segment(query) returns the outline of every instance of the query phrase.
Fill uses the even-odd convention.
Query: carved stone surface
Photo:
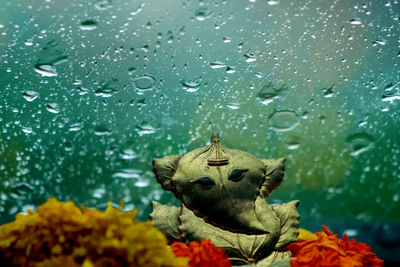
[[[290,266],[289,259],[290,253],[283,250],[289,243],[297,241],[299,218],[297,207],[300,201],[293,201],[284,204],[271,206],[266,202],[265,197],[282,182],[284,174],[285,159],[260,159],[244,151],[229,149],[221,145],[219,135],[214,133],[208,146],[194,150],[182,156],[178,155],[168,156],[152,161],[157,180],[165,190],[172,191],[181,201],[182,205],[178,207],[163,205],[157,202],[153,202],[153,212],[150,216],[155,226],[165,234],[170,242],[177,241],[199,241],[203,238],[209,239],[218,247],[222,247],[226,252],[234,265],[252,264],[256,266]]]

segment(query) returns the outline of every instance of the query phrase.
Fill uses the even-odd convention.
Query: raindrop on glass
[[[210,65],[211,68],[216,69],[222,68],[226,67],[226,64],[223,63],[218,61],[214,61],[216,62],[211,62]]]
[[[39,93],[36,91],[26,91],[23,93],[23,97],[29,102],[30,102],[34,101],[37,98],[39,97]]]
[[[270,128],[275,131],[280,132],[284,132],[289,131],[293,129],[297,126],[298,126],[299,122],[298,118],[295,112],[288,110],[279,110],[281,111],[276,111],[271,114],[268,119],[269,121]]]
[[[271,0],[267,1],[267,4],[271,6],[274,6],[279,4],[279,1],[275,0]]]
[[[398,83],[392,84],[392,83],[386,86],[384,92],[384,93],[382,96],[382,101],[384,102],[388,102],[392,103],[397,100],[400,100],[400,82],[396,82]]]
[[[134,129],[138,132],[139,136],[141,136],[155,133],[156,129],[154,128],[150,125],[139,125]]]
[[[29,134],[33,133],[33,129],[30,127],[25,126],[21,126],[22,131],[27,134]]]
[[[128,179],[138,179],[143,175],[143,171],[142,170],[127,168],[123,168],[125,169],[120,169],[114,172],[112,176],[113,178]]]
[[[88,31],[93,30],[97,28],[98,24],[95,20],[93,20],[89,19],[91,20],[86,20],[82,22],[81,23],[79,27],[81,30]]]
[[[195,92],[199,89],[200,85],[200,81],[198,80],[193,80],[191,81],[182,81],[181,83],[183,91],[184,89],[187,92]]]
[[[286,92],[287,94],[287,87],[283,86],[279,88],[275,87],[272,83],[269,83],[262,87],[262,88],[258,94],[257,94],[256,98],[258,102],[265,106],[280,98],[280,96],[285,94]]]
[[[82,129],[84,126],[83,122],[79,122],[71,124],[69,128],[69,132],[77,132],[81,130],[82,130]]]
[[[361,25],[362,24],[360,19],[359,18],[355,18],[351,20],[350,19],[350,24],[355,25]]]
[[[300,142],[292,141],[288,143],[288,150],[294,150],[298,149],[300,144],[298,143]]]
[[[212,14],[207,8],[203,7],[204,8],[200,8],[195,11],[195,16],[197,20],[202,21],[203,21],[209,18],[211,15]]]
[[[232,40],[228,37],[224,37],[223,40],[224,43],[230,43],[231,41]]]
[[[137,155],[133,148],[133,144],[129,144],[124,148],[123,148],[120,154],[120,157],[125,160],[131,160],[137,157]]]
[[[250,63],[256,61],[256,59],[255,55],[251,52],[250,51],[244,54],[245,60],[245,62]]]
[[[57,71],[55,66],[67,61],[67,57],[62,50],[60,50],[59,46],[55,41],[51,41],[46,44],[46,46],[42,49],[37,62],[34,67],[34,70],[38,73],[45,77],[54,77],[58,75]]]
[[[28,210],[33,211],[37,210],[36,209],[35,205],[31,204],[26,204],[22,206],[21,212],[23,215],[27,215],[28,214]]]
[[[110,0],[98,0],[95,4],[96,9],[101,10],[105,10],[112,7],[112,1]]]
[[[106,98],[111,97],[114,93],[118,91],[117,89],[107,86],[103,86],[105,87],[100,88],[95,91],[95,95],[98,96],[100,96]]]
[[[22,195],[26,195],[30,194],[34,191],[34,187],[32,185],[23,182],[23,183],[16,184],[16,185],[12,187],[12,191],[13,193],[21,196]]]
[[[226,71],[226,73],[231,74],[236,72],[236,70],[232,67],[227,66]]]
[[[93,193],[92,194],[93,198],[99,199],[103,197],[105,195],[106,191],[104,188],[100,188],[93,190]]]
[[[99,125],[95,127],[95,135],[100,136],[107,136],[111,135],[111,130],[104,125]]]
[[[343,236],[345,233],[348,237],[352,238],[357,236],[359,232],[358,231],[357,229],[347,229],[343,232]]]
[[[149,186],[150,182],[149,179],[143,177],[140,177],[134,182],[134,186],[141,188],[143,188]]]
[[[229,109],[236,110],[240,108],[240,105],[237,103],[230,103],[226,105]]]
[[[58,75],[57,70],[56,72],[56,67],[52,65],[44,64],[38,64],[34,66],[34,70],[38,73],[42,75],[44,77],[54,77]]]
[[[155,82],[155,80],[152,76],[148,75],[144,75],[134,79],[134,82],[135,86],[140,92],[152,90],[154,86]]]
[[[56,103],[50,103],[46,105],[47,112],[48,110],[51,114],[52,113],[56,114],[60,112],[60,109],[58,104]]]
[[[357,134],[350,135],[345,139],[346,143],[350,148],[352,151],[351,155],[353,156],[357,156],[364,152],[368,151],[369,150],[373,147],[374,142],[374,138],[370,135],[365,133],[355,133]]]
[[[335,91],[333,91],[333,89],[334,85],[330,86],[332,87],[322,89],[323,93],[323,96],[326,98],[330,98],[334,96],[335,95]]]
[[[32,46],[33,45],[33,41],[31,40],[28,40],[24,41],[24,44],[27,46]]]

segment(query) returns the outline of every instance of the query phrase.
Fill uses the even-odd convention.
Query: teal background
[[[341,235],[345,232],[360,241],[367,242],[379,256],[390,261],[400,261],[400,122],[400,48],[399,1],[260,1],[172,1],[73,0],[67,1],[45,0],[0,1],[0,223],[11,221],[16,213],[32,209],[52,196],[103,210],[109,200],[118,205],[124,199],[126,209],[139,208],[139,219],[146,221],[152,200],[178,205],[172,193],[162,191],[152,172],[152,158],[173,154],[182,154],[208,143],[212,131],[218,131],[226,147],[244,150],[264,158],[286,157],[287,161],[285,182],[267,198],[270,204],[300,199],[301,227],[318,232],[322,223]]]

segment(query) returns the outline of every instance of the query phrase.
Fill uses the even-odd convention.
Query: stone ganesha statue
[[[172,191],[181,202],[181,207],[163,205],[153,200],[153,211],[150,217],[157,228],[165,234],[170,242],[177,241],[199,241],[203,238],[209,239],[218,247],[223,247],[233,265],[242,265],[251,264],[255,266],[290,266],[289,260],[290,252],[283,250],[289,243],[297,241],[299,222],[299,215],[297,211],[298,201],[272,206],[268,204],[265,199],[272,190],[279,186],[284,176],[284,159],[260,159],[244,151],[229,149],[221,145],[219,135],[214,133],[208,146],[194,150],[182,156],[178,155],[167,156],[153,161],[154,170],[157,180],[165,190]]]

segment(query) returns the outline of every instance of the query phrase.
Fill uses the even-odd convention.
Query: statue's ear
[[[282,181],[284,176],[285,166],[285,160],[284,158],[281,158],[277,159],[261,159],[262,163],[263,162],[266,169],[266,178],[264,184],[266,190],[267,188],[268,192],[270,192],[280,185]]]
[[[171,183],[172,177],[176,171],[177,167],[179,161],[182,156],[180,155],[172,155],[157,159],[153,159],[153,172],[154,172],[156,176],[157,182],[161,184],[162,188],[166,190],[174,191],[175,189],[174,185]]]

